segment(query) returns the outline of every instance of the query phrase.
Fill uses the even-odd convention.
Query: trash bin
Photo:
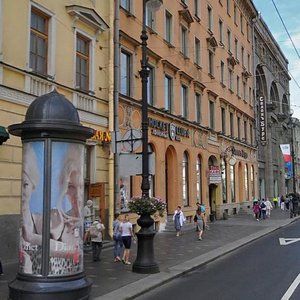
[[[215,214],[213,213],[212,212],[209,216],[210,222],[214,222],[215,220]]]

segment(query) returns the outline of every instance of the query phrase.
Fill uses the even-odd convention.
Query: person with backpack
[[[202,240],[202,235],[205,227],[205,223],[204,214],[201,210],[202,209],[197,209],[196,213],[194,217],[194,221],[197,227],[198,236],[198,240]]]
[[[100,217],[96,217],[95,220],[91,226],[89,230],[90,236],[91,236],[92,248],[92,254],[93,260],[94,262],[99,261],[100,261],[100,257],[102,248],[102,244],[103,240],[102,232],[105,228],[105,227],[101,222],[101,221]]]
[[[114,249],[113,248],[114,256],[114,261],[117,262],[121,262],[121,256],[123,248],[123,244],[121,232],[120,227],[121,223],[120,218],[120,214],[116,213],[114,216],[115,218],[113,222],[113,231]]]
[[[261,209],[262,219],[266,219],[266,213],[267,209],[265,201],[265,199],[262,199],[260,206]]]

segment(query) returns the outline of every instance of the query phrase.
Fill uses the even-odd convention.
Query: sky
[[[291,80],[290,81],[290,102],[291,108],[294,112],[293,117],[300,119],[300,20],[299,16],[300,12],[300,0],[252,0],[257,10],[260,12],[263,19],[267,25],[273,36],[279,45],[282,51],[289,62],[289,68]],[[286,27],[289,34],[286,31],[273,3],[274,2]],[[293,42],[290,41],[289,35]]]

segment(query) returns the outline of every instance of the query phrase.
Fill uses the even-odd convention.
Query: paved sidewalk
[[[210,223],[210,229],[204,232],[203,241],[198,241],[195,230],[184,232],[181,237],[176,237],[174,232],[165,232],[156,234],[154,242],[155,252],[155,256],[160,268],[160,273],[148,275],[146,274],[136,274],[131,271],[132,266],[127,266],[121,263],[114,263],[113,258],[111,243],[107,243],[105,249],[103,249],[100,262],[93,262],[89,252],[85,254],[85,270],[87,277],[91,279],[93,283],[90,300],[104,300],[109,299],[113,300],[130,299],[173,279],[234,250],[258,238],[290,223],[299,219],[299,216],[290,220],[288,211],[282,211],[278,208],[272,211],[271,219],[256,221],[251,214],[236,215],[228,218],[228,220],[221,220]],[[0,299],[7,299],[8,295],[8,282],[15,278],[17,268],[17,264],[4,265],[5,275],[0,278]],[[131,253],[131,261],[133,262],[136,255],[136,245],[133,245]]]

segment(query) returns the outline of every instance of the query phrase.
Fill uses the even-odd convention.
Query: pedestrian
[[[130,265],[131,263],[129,260],[130,255],[130,251],[132,239],[134,236],[132,227],[132,223],[129,222],[129,216],[127,213],[124,217],[124,221],[120,224],[120,229],[123,243],[124,247],[123,257],[122,258],[122,262],[126,265]]]
[[[266,206],[265,199],[263,198],[260,205],[262,217],[264,219],[266,219],[266,210],[267,210]]]
[[[89,237],[89,229],[91,226],[93,222],[93,215],[94,217],[93,210],[93,201],[91,200],[87,200],[86,204],[84,207],[84,243],[88,243]]]
[[[280,198],[280,206],[281,210],[283,210],[284,212],[285,208],[285,198],[283,194]]]
[[[186,219],[181,209],[181,206],[178,206],[174,213],[173,218],[174,223],[176,232],[176,236],[178,237],[180,235],[183,224],[186,220]]]
[[[89,230],[90,232],[92,247],[92,252],[93,260],[94,262],[99,261],[100,261],[100,257],[102,248],[103,239],[102,232],[105,228],[105,227],[101,222],[101,221],[100,217],[96,217],[95,220],[91,226]]]
[[[116,262],[120,262],[121,260],[121,255],[123,248],[123,244],[120,227],[121,222],[120,219],[120,214],[116,213],[114,216],[113,227],[113,231],[114,249],[114,261]]]
[[[266,201],[265,200],[266,210],[266,217],[269,218],[270,218],[271,212],[272,208],[273,210],[273,206],[272,204],[269,200],[268,197]],[[278,198],[276,197],[275,197],[276,199]]]
[[[194,221],[197,227],[198,236],[198,240],[202,240],[202,236],[204,231],[205,225],[205,221],[203,211],[202,213],[200,209],[197,209],[196,213],[194,217]]]
[[[273,199],[274,208],[276,209],[278,206],[278,198],[280,198],[275,196]]]
[[[260,206],[258,201],[255,201],[253,204],[253,209],[254,217],[255,217],[258,222],[259,220],[260,210]]]

